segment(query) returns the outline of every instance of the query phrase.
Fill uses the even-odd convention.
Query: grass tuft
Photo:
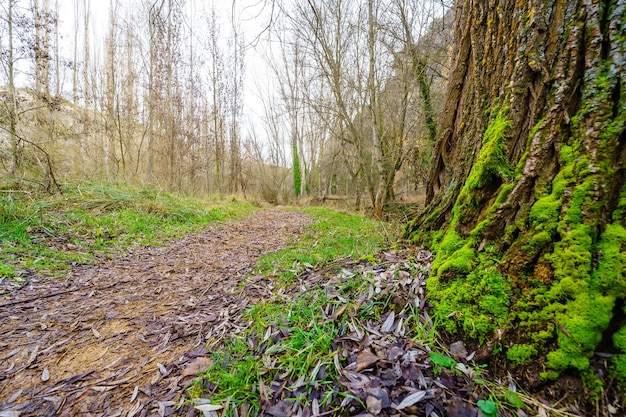
[[[283,284],[292,283],[304,270],[334,260],[342,258],[351,258],[356,259],[367,258],[383,248],[395,243],[400,232],[399,226],[381,222],[368,218],[336,211],[321,207],[310,207],[301,209],[312,218],[313,222],[294,244],[283,250],[263,256],[259,261],[256,272],[270,277],[278,278],[279,282]]]

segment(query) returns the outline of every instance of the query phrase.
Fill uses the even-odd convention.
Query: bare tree
[[[5,105],[4,114],[8,122],[8,127],[9,141],[11,149],[10,159],[8,171],[11,176],[15,176],[20,168],[22,158],[23,144],[17,133],[18,116],[17,101],[15,86],[15,65],[14,42],[14,12],[15,0],[9,0],[7,7],[3,10],[6,14],[7,35],[8,43],[6,51],[2,51],[3,63],[7,78],[7,96],[3,104]]]

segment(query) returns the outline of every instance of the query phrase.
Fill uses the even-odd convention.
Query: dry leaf
[[[157,366],[162,375],[167,375],[168,373],[167,369],[163,364],[159,363],[157,363]]]
[[[359,372],[369,367],[381,359],[376,355],[368,347],[362,351],[358,353],[357,358],[355,371]]]
[[[259,397],[261,401],[267,401],[268,398],[267,389],[265,385],[264,380],[261,378],[259,378]]]
[[[462,363],[460,362],[456,364],[455,368],[460,371],[467,376],[470,377],[473,371],[473,370],[467,367]]]
[[[197,357],[197,358],[189,362],[185,367],[182,372],[182,376],[194,376],[199,373],[207,370],[213,363],[211,359],[207,357]]]
[[[205,412],[217,411],[222,409],[225,408],[221,405],[215,404],[203,404],[199,405],[195,405],[194,408],[200,411]]]
[[[263,342],[266,342],[271,336],[272,332],[272,328],[270,325],[266,330],[263,338]]]
[[[404,398],[400,404],[394,407],[395,409],[400,410],[401,410],[408,407],[413,405],[419,402],[426,396],[426,392],[424,391],[418,391],[411,394],[409,395],[405,398]]]
[[[395,319],[395,313],[392,311],[388,316],[381,328],[381,332],[384,333],[389,333],[393,327]]]
[[[143,409],[144,408],[144,404],[140,401],[138,401],[129,411],[127,415],[129,417],[134,417],[134,416],[139,414]]]
[[[96,329],[92,327],[91,329],[93,334],[94,334],[95,337],[99,339],[101,336],[101,335]]]
[[[319,404],[318,399],[316,398],[314,398],[312,402],[311,408],[313,417],[317,417],[320,415]]]
[[[379,415],[381,412],[383,407],[382,406],[382,400],[379,399],[373,396],[367,396],[366,401],[367,411],[371,414],[375,415]]]
[[[344,304],[338,309],[334,311],[330,318],[330,319],[335,320],[337,320],[345,311],[348,305],[346,304]]]
[[[47,381],[50,379],[49,371],[47,367],[45,369],[44,367],[41,377],[42,381],[46,382]]]
[[[468,353],[464,345],[463,341],[458,341],[456,342],[451,344],[449,348],[450,352],[452,356],[457,362],[461,360],[461,359],[465,359],[468,355]]]

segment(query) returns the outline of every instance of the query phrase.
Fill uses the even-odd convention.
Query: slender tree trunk
[[[437,255],[428,284],[431,301],[445,329],[476,338],[485,346],[476,357],[485,358],[496,345],[502,347],[501,356],[517,367],[518,375],[532,384],[555,378],[567,370],[581,374],[591,395],[598,395],[598,373],[592,368],[604,366],[592,358],[596,350],[613,353],[608,370],[623,388],[626,381],[626,331],[625,322],[626,276],[626,129],[626,62],[623,58],[626,50],[626,2],[622,0],[584,1],[544,0],[531,2],[474,0],[457,3],[454,61],[451,71],[446,102],[438,132],[437,150],[428,181],[426,209],[406,227],[409,237],[435,247]]]
[[[55,97],[60,97],[61,89],[60,82],[61,84],[60,69],[60,59],[59,42],[60,38],[59,33],[59,5],[58,0],[56,0],[54,6],[54,14],[55,18],[54,23],[54,33],[55,37],[54,44],[55,54],[54,58],[55,70]]]
[[[9,0],[7,13],[8,12],[7,22],[8,28],[8,61],[7,65],[8,81],[8,91],[9,95],[8,99],[9,115],[8,113],[9,129],[9,139],[11,146],[11,161],[9,169],[10,174],[14,176],[19,172],[22,159],[22,149],[23,145],[17,134],[17,125],[18,121],[17,112],[17,101],[14,80],[14,47],[13,43],[14,37],[13,32],[14,28],[13,17],[13,12],[14,0]]]
[[[78,48],[79,44],[78,39],[80,10],[79,5],[80,4],[79,0],[74,0],[74,34],[73,57],[73,61],[72,84],[73,100],[74,104],[78,104]]]

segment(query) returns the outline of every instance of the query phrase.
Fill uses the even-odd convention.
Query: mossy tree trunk
[[[477,339],[487,350],[499,345],[512,365],[542,364],[541,374],[526,373],[527,382],[536,383],[558,377],[564,370],[573,370],[582,376],[589,389],[598,391],[600,382],[592,371],[594,351],[612,352],[611,366],[623,386],[626,381],[626,330],[625,321],[626,275],[626,129],[626,0],[583,1],[543,0],[524,1],[502,0],[457,1],[454,55],[445,107],[439,124],[436,153],[429,176],[426,207],[407,227],[407,234],[417,241],[431,246],[438,252],[428,284],[430,299],[447,330]]]

